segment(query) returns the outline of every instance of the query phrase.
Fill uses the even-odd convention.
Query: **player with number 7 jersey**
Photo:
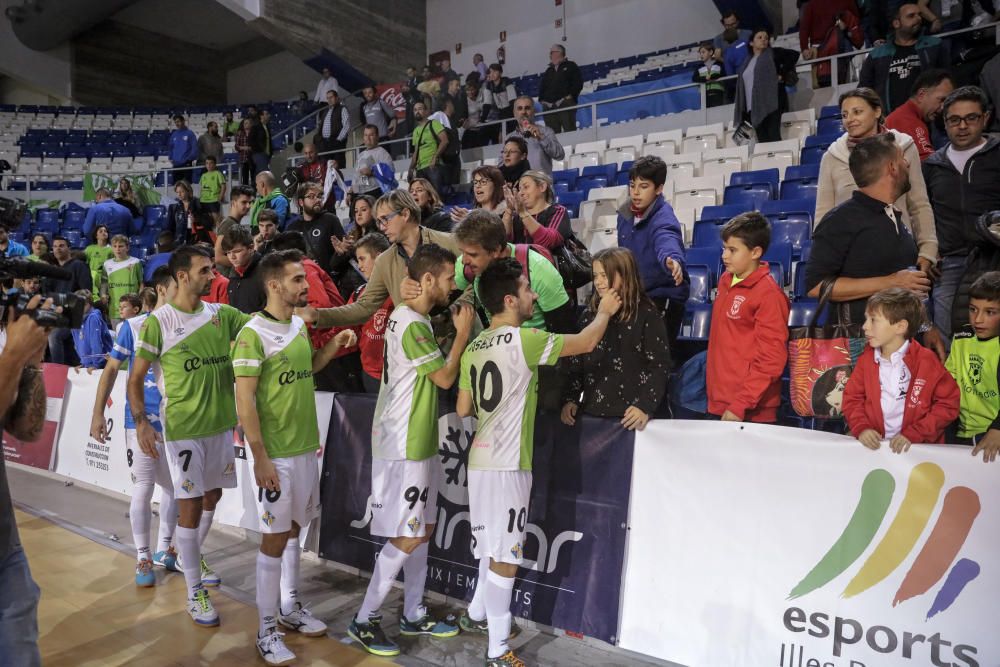
[[[516,259],[506,258],[493,261],[480,275],[479,298],[492,317],[490,326],[469,344],[462,356],[457,411],[460,416],[477,416],[478,424],[469,455],[468,472],[469,505],[473,552],[480,562],[475,594],[467,612],[459,619],[462,628],[488,632],[487,667],[523,667],[524,663],[507,645],[511,627],[510,607],[515,575],[522,558],[532,480],[533,435],[537,400],[537,367],[555,364],[560,357],[589,353],[596,347],[622,302],[612,289],[602,299],[594,320],[580,334],[564,335],[520,327],[532,316],[536,296]]]

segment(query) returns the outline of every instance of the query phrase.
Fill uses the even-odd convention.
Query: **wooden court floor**
[[[256,609],[214,590],[211,597],[223,623],[215,629],[196,627],[184,609],[184,581],[182,575],[157,569],[158,585],[154,588],[135,588],[133,558],[67,530],[47,520],[17,510],[18,527],[34,578],[42,591],[39,613],[40,650],[45,667],[178,667],[211,666],[218,667],[263,665],[254,646],[257,624]],[[297,665],[367,667],[390,664],[388,660],[376,658],[329,637],[311,638],[288,634],[285,638],[288,646],[298,657]]]

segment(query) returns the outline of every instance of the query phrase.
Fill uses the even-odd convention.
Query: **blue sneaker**
[[[159,551],[154,554],[153,559],[153,565],[164,567],[167,570],[175,572],[180,572],[182,571],[177,562],[177,554],[172,546],[165,551]]]
[[[355,617],[349,626],[348,635],[363,646],[366,651],[374,655],[384,657],[392,657],[400,654],[400,648],[396,643],[387,638],[381,627],[381,616],[371,617],[367,623],[359,623]]]
[[[444,620],[437,620],[428,613],[425,608],[421,607],[423,614],[420,618],[414,621],[408,620],[404,615],[400,615],[400,634],[406,636],[416,636],[423,635],[441,638],[449,638],[458,635],[460,631],[458,623],[453,622],[453,617],[449,616]]]
[[[142,559],[137,562],[135,578],[136,587],[154,587],[156,582],[153,570],[153,565],[151,561],[147,559]]]

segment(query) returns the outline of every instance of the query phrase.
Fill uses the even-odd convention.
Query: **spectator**
[[[234,119],[233,111],[225,112],[223,124],[223,137],[224,141],[234,140],[236,135],[242,127],[241,121]]]
[[[415,126],[411,141],[413,152],[408,172],[408,180],[412,181],[418,177],[428,180],[434,185],[434,189],[440,191],[444,185],[444,166],[442,162],[442,157],[447,147],[449,140],[446,128],[439,122],[428,118],[426,103],[419,102],[414,105],[413,111]]]
[[[129,239],[122,235],[115,235],[111,240],[113,256],[104,262],[103,273],[107,280],[106,288],[102,285],[100,290],[101,300],[104,304],[110,306],[117,303],[123,296],[137,293],[142,286],[143,278],[143,268],[141,262],[136,258],[129,255]],[[112,319],[111,325],[117,324],[117,320]]]
[[[940,116],[944,101],[954,89],[954,83],[951,75],[944,69],[931,69],[921,73],[915,80],[910,99],[886,117],[886,127],[910,136],[915,142],[920,160],[923,161],[935,151],[929,126]]]
[[[88,294],[92,294],[93,284],[88,266],[80,260],[73,257],[67,240],[63,236],[53,236],[53,254],[57,265],[65,269],[71,273],[71,277],[67,279],[48,278],[48,290],[55,293],[66,293],[87,290]],[[49,349],[52,362],[67,365],[78,365],[73,343],[71,330],[66,328],[53,328],[49,334]]]
[[[505,183],[503,175],[497,167],[485,165],[476,168],[472,173],[473,196],[475,209],[483,209],[491,212],[502,217],[506,209],[506,202],[504,196],[504,187]],[[469,214],[469,210],[459,206],[455,206],[451,209],[450,214],[453,225],[457,225]]]
[[[309,257],[315,261],[326,271],[332,271],[335,254],[333,239],[340,240],[344,237],[343,228],[338,218],[332,213],[323,210],[323,190],[321,186],[311,183],[305,183],[300,185],[296,194],[298,208],[302,216],[288,223],[286,231],[299,231],[307,240]]]
[[[979,75],[979,83],[984,93],[994,109],[1000,102],[1000,53],[990,59],[983,67]],[[991,131],[1000,131],[1000,123],[993,113],[991,125],[989,126]]]
[[[30,254],[26,257],[32,261],[42,261],[50,264],[54,263],[54,258],[50,251],[48,237],[43,233],[37,232],[32,235]],[[100,227],[94,232],[96,233],[103,229],[104,242],[104,246],[108,251],[108,256],[110,256],[110,250],[107,246],[108,240],[107,227]],[[88,266],[90,264],[88,256]]]
[[[714,50],[711,42],[703,42],[698,49],[699,58],[703,63],[692,72],[692,82],[705,84],[706,94],[706,103],[708,107],[720,106],[725,103],[725,85],[716,81],[723,76],[722,66],[714,59]]]
[[[503,67],[499,64],[495,63],[490,65],[487,79],[483,85],[484,102],[483,107],[484,121],[491,122],[513,118],[513,111],[514,101],[518,94],[512,81],[508,78],[503,76]],[[490,128],[489,135],[499,138],[504,135],[504,123]]]
[[[452,69],[450,58],[446,58],[439,63],[440,75],[443,80],[446,84],[453,80],[461,80],[461,76]]]
[[[127,208],[115,202],[110,191],[102,187],[95,192],[95,203],[88,208],[84,221],[82,231],[85,236],[91,236],[98,225],[105,225],[111,235],[122,234],[126,235],[139,233],[142,228],[142,220],[137,224]]]
[[[537,244],[551,250],[561,247],[567,238],[573,236],[570,217],[565,207],[556,203],[551,176],[539,171],[532,170],[524,173],[518,183],[518,188],[516,192],[508,185],[505,190],[506,209],[502,218],[508,239],[515,243]]]
[[[228,260],[221,249],[221,238],[230,228],[241,225],[241,220],[249,213],[254,197],[254,191],[249,186],[241,185],[233,188],[230,200],[229,214],[216,226],[216,239],[214,243],[216,265],[226,269],[230,268]]]
[[[251,133],[250,141],[255,168],[257,174],[270,169],[270,161],[273,152],[272,135],[270,125],[270,112],[265,109],[260,111],[259,121],[254,127]]]
[[[297,169],[297,173],[300,184],[305,183],[315,183],[324,186],[326,180],[327,160],[319,158],[316,147],[311,144],[306,144],[303,148],[303,161]]]
[[[177,113],[174,117],[175,130],[171,132],[168,143],[168,154],[173,167],[173,181],[185,180],[190,181],[192,172],[190,168],[195,162],[198,157],[198,139],[192,131],[187,128],[184,116]]]
[[[250,140],[250,135],[253,128],[253,121],[248,118],[242,120],[241,127],[235,136],[235,148],[238,154],[240,184],[244,185],[248,185],[253,181],[256,171],[252,156],[253,155]]]
[[[944,102],[943,115],[950,144],[932,154],[923,164],[923,172],[932,209],[941,259],[940,278],[933,291],[933,320],[947,341],[952,336],[952,320],[966,321],[967,306],[965,290],[961,289],[970,254],[978,238],[975,232],[976,221],[983,214],[1000,209],[1000,139],[983,135],[990,120],[990,110],[985,97],[977,87],[962,87],[952,93]],[[975,275],[968,277],[968,283],[975,279]]]
[[[9,223],[0,220],[0,256],[5,257],[28,257],[29,253],[27,247],[20,243],[11,239],[9,235]]]
[[[351,126],[350,117],[347,107],[341,104],[338,92],[334,90],[329,90],[326,95],[327,107],[320,112],[314,142],[319,153],[333,153],[324,157],[325,159],[335,160],[339,169],[345,165],[343,153]]]
[[[210,156],[205,159],[205,170],[202,174],[199,181],[199,203],[202,210],[215,214],[221,214],[221,202],[225,201],[226,191],[226,177],[217,168],[217,162],[214,157]]]
[[[167,221],[176,241],[180,245],[184,245],[198,241],[208,236],[215,226],[209,222],[210,218],[204,212],[199,202],[195,197],[191,185],[186,181],[177,181],[174,186],[174,191],[177,198],[176,202],[168,206],[167,213]]]
[[[269,171],[264,171],[257,174],[255,181],[256,190],[258,197],[253,203],[250,210],[250,228],[255,234],[257,230],[257,216],[261,210],[268,209],[274,210],[278,217],[278,225],[280,229],[284,228],[290,216],[289,199],[281,191],[273,174]]]
[[[619,209],[617,221],[618,246],[631,250],[636,259],[643,287],[663,316],[670,348],[674,350],[682,321],[690,287],[686,272],[682,229],[670,205],[662,195],[667,169],[663,159],[649,155],[635,161],[629,171],[629,201]]]
[[[451,127],[457,130],[458,128],[463,126],[468,117],[468,110],[467,97],[463,90],[460,79],[452,79],[448,81],[446,93],[442,96],[441,107],[445,112],[449,119]],[[446,108],[448,104],[452,105],[450,111]]]
[[[778,409],[781,403],[781,378],[787,362],[789,302],[787,297],[771,275],[767,262],[760,261],[770,245],[771,226],[763,215],[756,211],[738,215],[723,226],[721,233],[725,271],[719,279],[718,292],[713,304],[712,322],[709,337],[706,380],[709,413],[725,421],[742,421],[776,423]],[[747,340],[754,340],[752,347],[740,343]]]
[[[119,299],[117,305],[117,320],[118,324],[115,327],[115,339],[124,320],[130,319],[137,316],[142,312],[144,305],[143,300],[138,293],[122,295]]]
[[[174,236],[170,231],[164,230],[157,236],[156,245],[156,253],[147,257],[143,274],[144,283],[149,284],[153,283],[153,274],[157,268],[168,263],[174,249]]]
[[[788,97],[785,84],[794,74],[798,54],[788,49],[770,46],[770,32],[765,29],[755,30],[751,44],[751,56],[736,73],[739,77],[736,87],[736,101],[734,111],[734,127],[748,120],[754,127],[757,142],[769,142],[780,141],[781,114],[788,109]]]
[[[741,42],[749,43],[753,37],[751,31],[746,29],[740,29],[740,21],[738,16],[735,11],[728,10],[723,12],[720,22],[723,26],[724,30],[713,39],[713,46],[717,52],[717,59],[721,60],[725,50]]]
[[[389,317],[394,307],[391,297],[386,299],[374,315],[356,329],[361,364],[363,372],[361,379],[366,393],[377,394],[381,383],[383,370],[384,336]],[[366,281],[371,275],[375,261],[381,253],[389,248],[389,243],[385,236],[377,232],[361,236],[355,246],[358,269]],[[355,303],[363,294],[368,282],[363,282],[349,295],[348,304]]]
[[[21,280],[21,290],[28,298],[41,293],[41,279],[37,277],[29,277]]]
[[[406,75],[406,78],[403,85],[409,89],[412,100],[417,101],[416,100],[421,99],[417,92],[417,88],[420,82],[417,76],[416,68],[413,66],[408,66],[405,71]]]
[[[91,242],[84,250],[84,257],[90,271],[92,280],[92,292],[95,298],[100,298],[101,293],[105,293],[105,284],[108,280],[103,266],[107,260],[111,259],[114,253],[111,244],[111,238],[107,226],[99,224],[95,229],[91,238]],[[34,237],[33,239],[33,251],[34,249]],[[49,260],[52,264],[55,261]],[[48,244],[46,240],[46,249]]]
[[[298,98],[292,105],[292,109],[297,117],[301,118],[307,115],[311,112],[314,103],[310,100],[306,91],[300,91]]]
[[[119,180],[116,195],[114,201],[127,209],[133,218],[142,216],[136,194],[130,181],[127,177],[123,177]]]
[[[565,156],[565,152],[556,135],[556,131],[544,125],[540,125],[535,122],[535,111],[532,99],[528,96],[519,96],[515,101],[515,118],[517,122],[517,129],[508,136],[508,141],[511,136],[519,136],[524,139],[527,147],[527,163],[534,169],[551,175],[552,169],[552,160],[562,160]],[[548,124],[550,116],[545,116]]]
[[[356,175],[351,185],[351,191],[358,195],[367,195],[375,197],[382,195],[382,188],[374,174],[375,167],[379,164],[385,164],[392,168],[393,161],[391,156],[386,149],[378,145],[378,129],[375,125],[367,124],[363,132],[363,139],[365,150],[360,153],[355,166]]]
[[[625,429],[641,431],[660,406],[666,392],[670,362],[666,332],[660,314],[643,289],[634,256],[625,248],[608,248],[593,257],[594,291],[588,307],[579,318],[579,330],[593,322],[601,298],[610,290],[614,289],[622,300],[622,306],[609,322],[607,330],[595,349],[589,354],[566,358],[561,368],[568,378],[563,393],[561,419],[566,425],[574,426],[580,407],[585,414],[597,417],[618,418]]]
[[[223,160],[223,141],[218,129],[218,124],[211,120],[207,125],[207,129],[205,133],[198,138],[199,163],[204,165],[208,157],[213,157],[217,163]]]
[[[915,3],[906,3],[899,6],[892,24],[894,31],[888,41],[870,51],[862,66],[858,87],[874,89],[881,96],[886,112],[890,113],[905,102],[910,95],[913,82],[922,70],[936,68],[948,68],[950,64],[946,48],[938,37],[921,36],[922,22],[919,5]]]
[[[801,10],[799,25],[799,34],[801,55],[804,60],[826,57],[842,53],[848,53],[864,45],[864,35],[860,21],[860,13],[855,0],[824,0],[820,2],[807,2]],[[831,62],[825,62],[813,66],[813,72],[816,77],[815,88],[826,87],[831,84]],[[850,58],[842,58],[837,60],[840,84],[849,81],[848,75]]]
[[[841,114],[846,131],[822,156],[814,222],[818,224],[833,207],[848,201],[857,187],[848,161],[855,147],[861,140],[887,132],[880,99],[873,90],[860,88],[843,93],[840,97]],[[929,203],[916,145],[908,135],[890,131],[895,137],[895,142],[903,152],[909,171],[909,188],[902,191],[900,200],[893,203],[902,213],[902,221],[912,232],[919,254],[917,261],[920,270],[933,276],[938,255],[938,244],[934,227],[933,214]],[[855,308],[858,318],[863,315],[863,309]]]
[[[258,270],[260,255],[254,251],[253,239],[247,227],[239,226],[228,230],[222,237],[222,249],[228,258],[234,272],[230,276],[227,290],[228,304],[244,313],[251,314],[260,311],[266,303],[266,295]]]
[[[421,213],[421,226],[443,232],[450,232],[452,227],[451,218],[448,212],[444,210],[443,203],[432,183],[423,178],[416,178],[409,182],[408,190],[419,208]]]
[[[352,224],[345,237],[345,241],[349,241],[356,245],[356,242],[362,237],[369,234],[381,234],[374,218],[375,198],[365,195],[360,195],[353,200],[352,205]]]
[[[946,366],[958,384],[961,397],[958,421],[948,442],[977,446],[982,441],[995,441],[1000,435],[1000,387],[998,383],[998,363],[1000,359],[1000,349],[997,338],[1000,333],[1000,272],[991,271],[983,274],[972,284],[969,292],[968,325],[955,332]]]
[[[256,106],[254,105],[248,105],[247,109],[244,115],[244,118],[248,118],[252,120],[254,124],[258,123],[260,119],[260,115]]]
[[[72,330],[72,337],[75,350],[79,361],[79,365],[85,368],[96,369],[103,368],[112,349],[113,341],[109,325],[103,312],[103,304],[94,304],[90,290],[82,289],[75,292],[78,297],[85,300],[83,320],[81,328]]]
[[[532,165],[528,159],[528,145],[524,138],[518,135],[513,135],[506,138],[502,148],[501,159],[499,169],[506,183],[513,188],[517,185],[524,173],[532,169]]]
[[[416,89],[420,94],[423,101],[429,106],[439,97],[441,91],[439,78],[434,76],[430,66],[425,65],[422,69],[420,82],[417,84]]]
[[[565,47],[560,44],[553,44],[550,48],[550,63],[541,79],[538,95],[538,99],[542,107],[546,126],[556,133],[576,130],[576,109],[560,110],[566,107],[576,106],[583,86],[583,80],[578,66],[574,62],[567,59]],[[520,98],[515,101],[515,114],[519,113],[516,105]],[[541,164],[536,164],[536,168],[541,168]]]
[[[910,167],[895,133],[888,132],[862,139],[850,153],[849,168],[858,189],[853,191],[851,199],[835,207],[824,216],[815,230],[810,259],[807,265],[806,281],[809,297],[818,298],[824,281],[832,281],[831,301],[846,304],[846,314],[854,325],[864,321],[866,304],[869,297],[882,289],[901,287],[925,294],[929,291],[931,282],[925,271],[909,269],[917,263],[917,245],[902,220],[902,213],[893,205],[910,187]],[[841,319],[841,309],[836,309],[834,320]]]
[[[898,454],[908,451],[911,443],[943,443],[946,428],[959,416],[960,396],[958,384],[934,352],[923,347],[914,339],[924,320],[923,306],[918,296],[906,289],[891,288],[879,291],[870,297],[865,313],[864,330],[868,345],[859,358],[844,390],[843,411],[851,434],[870,450],[880,449],[882,439],[887,441],[891,450]]]
[[[476,74],[478,74],[479,81],[482,82],[486,80],[488,73],[488,68],[484,60],[484,56],[480,52],[473,55],[473,63]]]
[[[262,257],[272,250],[272,245],[274,238],[278,235],[277,216],[276,211],[269,209],[261,210],[258,216],[258,233],[253,239],[254,251]]]
[[[375,126],[377,134],[377,142],[388,141],[396,135],[397,120],[395,115],[395,111],[385,100],[378,96],[374,86],[367,86],[362,91],[364,102],[361,108],[365,124]]]
[[[466,118],[462,125],[465,131],[462,137],[462,149],[477,148],[485,145],[489,142],[480,127],[484,103],[481,86],[477,81],[466,83],[465,88],[466,98],[465,102],[466,108]]]
[[[336,92],[339,96],[339,88],[337,79],[332,74],[330,67],[323,67],[321,71],[322,77],[318,84],[313,100],[316,104],[321,104],[328,99],[329,92]]]

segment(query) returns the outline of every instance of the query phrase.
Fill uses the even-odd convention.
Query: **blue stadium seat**
[[[818,178],[811,178],[787,179],[781,183],[781,200],[787,200],[811,198],[816,199],[818,188]]]
[[[144,209],[143,213],[145,227],[161,227],[166,217],[166,207],[162,205],[147,205]]]
[[[67,181],[63,180],[60,190],[83,190],[84,186],[83,181]]]
[[[693,227],[691,249],[698,249],[709,248],[721,252],[722,244],[720,233],[721,228],[726,220],[719,221],[711,220],[696,221]]]
[[[837,105],[828,105],[821,107],[818,117],[821,119],[834,117],[839,119],[841,116],[841,108]]]
[[[813,146],[803,148],[800,153],[800,163],[803,165],[820,164],[823,156],[827,150],[827,146]]]
[[[783,268],[780,263],[769,263],[769,272],[777,285],[783,288],[785,284],[785,277]]]
[[[752,185],[767,184],[770,186],[771,198],[776,198],[778,194],[778,186],[780,178],[779,170],[776,168],[734,173],[730,176],[730,185]]]
[[[562,181],[558,181],[553,183],[553,191],[556,195],[557,199],[561,195],[569,191],[569,186],[566,182]]]
[[[607,180],[608,183],[614,182],[616,176],[617,168],[615,164],[610,164],[608,165],[594,165],[582,167],[581,177],[587,177],[604,176]]]
[[[782,280],[779,284],[784,285],[784,276],[790,275],[792,260],[792,246],[786,243],[776,243],[772,242],[767,250],[761,259],[770,263],[777,263],[781,265],[783,272]]]
[[[568,184],[570,190],[575,189],[576,182],[579,175],[577,169],[568,169],[562,170],[553,171],[552,176],[554,182],[564,182]]]
[[[681,334],[677,340],[690,341],[707,341],[708,339],[711,322],[712,310],[712,305],[707,303],[701,304],[695,303],[687,306],[682,323]]]
[[[715,285],[722,271],[720,267],[721,261],[721,241],[718,247],[693,247],[688,249],[685,253],[685,265],[690,268],[692,266],[703,266],[708,268],[710,276],[710,287]]]
[[[817,121],[817,135],[840,134],[844,132],[842,121],[839,115],[835,117],[821,118]]]
[[[630,180],[628,170],[624,171],[620,171],[616,174],[615,179],[615,186],[628,186]]]
[[[737,185],[730,185],[725,188],[724,199],[724,205],[739,206],[743,211],[758,210],[762,203],[768,201],[772,198],[772,191],[770,185],[766,183],[759,184]]]
[[[819,178],[819,166],[814,164],[810,164],[808,165],[791,165],[786,168],[785,175],[785,180],[792,180],[812,178]]]
[[[807,220],[802,220],[794,219],[776,219],[771,221],[771,243],[783,243],[789,245],[793,251],[793,256],[801,256],[802,247],[809,241],[811,234],[811,223]]]
[[[35,220],[36,225],[54,225],[57,229],[59,224],[59,212],[57,209],[49,208],[40,208],[36,211]]]
[[[557,196],[558,203],[564,206],[568,211],[571,218],[579,217],[579,209],[580,205],[585,199],[585,193],[577,191],[568,191]]]
[[[806,286],[806,273],[807,261],[800,261],[796,263],[795,274],[793,281],[793,297],[796,301],[809,299]]]
[[[700,303],[706,303],[710,301],[713,281],[711,269],[707,266],[688,263],[687,268],[690,284],[689,302]]]
[[[77,248],[81,247],[81,243],[85,244],[86,240],[82,236],[82,232],[79,230],[67,230],[63,229],[62,234],[72,248]]]
[[[723,224],[732,218],[744,212],[744,208],[740,206],[724,205],[717,206],[707,206],[703,207],[698,221],[710,221],[719,224]]]
[[[815,199],[806,198],[795,200],[780,200],[765,202],[761,207],[761,212],[771,221],[772,225],[777,221],[802,220],[812,223],[816,205]]]
[[[76,230],[82,229],[83,222],[86,216],[86,211],[78,208],[74,208],[72,209],[68,209],[64,212],[62,225],[63,229]]]
[[[809,325],[818,307],[818,302],[814,300],[809,299],[801,301],[796,301],[791,304],[788,325],[791,327],[804,327]],[[826,316],[825,310],[818,319],[817,325],[821,326],[825,324]]]
[[[589,177],[579,177],[576,184],[576,189],[583,194],[585,199],[591,189],[599,187],[606,187],[608,184],[608,179],[604,176],[593,176]]]

